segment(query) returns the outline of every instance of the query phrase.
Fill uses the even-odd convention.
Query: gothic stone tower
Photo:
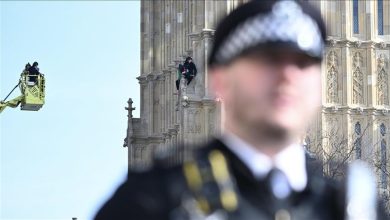
[[[128,148],[129,168],[146,167],[152,163],[151,156],[154,151],[173,151],[175,156],[171,158],[172,164],[189,156],[186,149],[208,139],[214,134],[219,134],[221,127],[219,105],[208,91],[207,70],[207,59],[213,40],[214,30],[219,19],[244,2],[244,0],[222,0],[218,1],[206,0],[156,0],[141,2],[141,73],[138,78],[141,92],[140,118],[133,118],[131,113],[132,103],[129,103],[128,129],[125,144]],[[305,139],[307,150],[321,153],[324,158],[324,171],[329,173],[332,166],[325,162],[335,159],[348,161],[358,158],[366,159],[377,168],[378,180],[384,193],[388,191],[388,175],[389,165],[388,160],[390,140],[390,103],[389,96],[390,90],[389,79],[390,67],[389,63],[390,51],[390,0],[370,0],[328,1],[308,0],[320,10],[328,27],[327,51],[322,67],[322,75],[323,107],[316,120],[309,128]],[[178,64],[187,56],[192,56],[199,73],[187,88],[182,81],[180,91],[176,92],[175,83]],[[179,143],[183,143],[184,150],[174,147]]]
[[[188,147],[196,145],[219,132],[220,126],[219,108],[217,104],[208,92],[207,71],[207,58],[212,42],[215,27],[220,17],[224,15],[243,1],[209,1],[187,0],[180,1],[174,0],[161,0],[156,1],[141,1],[141,73],[139,77],[141,99],[140,118],[133,118],[129,112],[128,132],[124,143],[128,148],[130,168],[150,166],[151,162],[151,155],[156,151],[175,151],[176,156],[172,158],[172,163],[179,161],[188,156]],[[183,81],[180,91],[176,91],[175,82],[177,78],[177,65],[184,60],[186,56],[192,56],[199,73],[187,87]],[[174,149],[178,143],[183,143],[184,149]]]

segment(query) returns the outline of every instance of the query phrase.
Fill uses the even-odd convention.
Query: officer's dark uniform
[[[311,158],[307,158],[307,170],[308,178],[307,187],[301,192],[293,192],[286,199],[278,200],[271,192],[268,177],[260,180],[256,179],[245,164],[219,140],[217,138],[196,151],[196,155],[194,161],[185,162],[180,165],[168,166],[165,160],[169,160],[169,156],[158,159],[156,166],[147,172],[129,173],[127,180],[116,192],[98,213],[95,219],[99,220],[108,219],[149,219],[153,220],[174,219],[198,219],[197,209],[207,214],[220,213],[223,219],[237,219],[241,220],[264,219],[334,220],[345,219],[346,209],[345,187],[343,183],[324,178],[318,168],[318,164]],[[216,152],[220,153],[225,158],[226,166],[229,171],[229,181],[217,180],[213,174],[212,160],[209,156]],[[202,186],[197,190],[192,189],[187,179],[196,176],[196,172],[188,172],[188,166],[196,164],[202,180]],[[233,204],[222,205],[221,198],[222,191],[229,191],[232,186],[236,199],[236,204],[233,199]],[[380,209],[378,219],[387,219],[382,209]],[[224,168],[224,163],[220,163],[217,167]],[[186,178],[186,173],[193,176]],[[229,186],[220,186],[224,184]]]
[[[234,186],[237,193],[237,209],[230,213],[232,219],[272,219],[276,212],[282,208],[286,209],[290,206],[296,210],[296,215],[301,217],[300,219],[341,219],[344,211],[342,201],[343,194],[332,183],[324,181],[322,178],[314,174],[310,176],[307,189],[300,193],[293,194],[285,204],[273,204],[275,199],[268,189],[267,180],[258,180],[254,177],[246,166],[219,140],[214,140],[198,152],[197,162],[207,164],[208,156],[213,150],[217,150],[223,154],[226,159],[231,175],[231,179],[235,182]],[[189,189],[184,172],[183,165],[166,168],[162,162],[153,169],[147,172],[135,173],[130,173],[127,180],[117,191],[114,195],[104,206],[99,212],[95,219],[191,219],[186,215],[191,215],[190,211],[187,212],[184,204],[188,197],[194,196],[194,193]],[[213,201],[215,207],[221,207],[219,199],[219,194],[218,190],[214,190],[212,183],[208,186],[204,186],[205,190],[204,194],[218,201]],[[209,168],[204,175],[208,175]]]
[[[337,182],[322,177],[322,169],[310,158],[306,157],[307,185],[302,191],[292,191],[287,197],[280,199],[272,192],[270,181],[273,171],[262,179],[256,178],[242,160],[218,139],[214,139],[206,145],[195,149],[193,158],[178,165],[168,165],[170,156],[158,156],[154,167],[144,172],[130,172],[126,181],[99,211],[96,216],[96,220],[109,219],[137,219],[141,220],[154,219],[205,219],[205,217],[215,217],[210,219],[243,219],[248,220],[257,219],[277,219],[330,220],[346,219],[349,214],[347,210],[346,185],[343,181]],[[214,43],[209,60],[209,65],[228,63],[234,58],[251,50],[262,49],[272,49],[280,46],[298,50],[320,61],[322,57],[326,33],[324,25],[319,12],[309,5],[303,2],[281,1],[253,1],[239,7],[223,20],[216,30]],[[388,219],[380,209],[377,213],[377,219]]]

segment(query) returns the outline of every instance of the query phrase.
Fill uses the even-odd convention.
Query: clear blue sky
[[[39,112],[31,112],[8,108],[0,115],[0,168],[1,172],[0,189],[0,219],[70,219],[74,217],[81,219],[90,219],[103,202],[124,179],[127,168],[127,148],[122,148],[127,126],[127,113],[124,109],[130,96],[134,99],[137,109],[134,116],[139,116],[139,87],[135,78],[139,75],[140,33],[140,1],[122,1],[118,2],[104,1],[71,1],[67,2],[53,1],[0,1],[0,52],[0,99],[4,98],[17,82],[21,71],[26,63],[38,61],[40,69],[46,76],[46,104]],[[17,89],[12,97],[21,94]]]

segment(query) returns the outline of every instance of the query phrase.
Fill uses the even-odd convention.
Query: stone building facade
[[[129,168],[146,167],[152,163],[151,156],[154,151],[174,151],[175,156],[170,159],[173,164],[188,156],[188,148],[206,140],[221,131],[221,117],[219,104],[208,91],[207,70],[207,60],[213,41],[214,30],[219,19],[246,0],[224,0],[216,1],[202,0],[155,0],[141,2],[141,72],[139,78],[141,99],[140,108],[140,118],[133,118],[131,113],[133,106],[129,99],[128,128],[124,146],[128,147]],[[369,161],[377,168],[379,184],[385,193],[390,186],[388,182],[390,134],[390,62],[390,0],[370,0],[328,1],[308,0],[320,9],[328,28],[327,49],[322,68],[322,86],[323,102],[322,111],[318,113],[317,120],[308,128],[308,132],[304,140],[309,151],[320,151],[324,158],[347,160],[361,158]],[[198,74],[188,87],[182,80],[180,91],[176,91],[175,84],[177,77],[177,66],[187,56],[192,56],[198,68]],[[176,148],[180,142],[185,148]],[[330,166],[324,166],[326,173]]]

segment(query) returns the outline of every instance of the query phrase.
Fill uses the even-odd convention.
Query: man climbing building
[[[189,85],[193,78],[196,76],[197,72],[196,66],[193,62],[193,61],[192,57],[187,57],[183,65],[182,64],[182,68],[184,68],[184,75],[187,81],[187,85]]]

